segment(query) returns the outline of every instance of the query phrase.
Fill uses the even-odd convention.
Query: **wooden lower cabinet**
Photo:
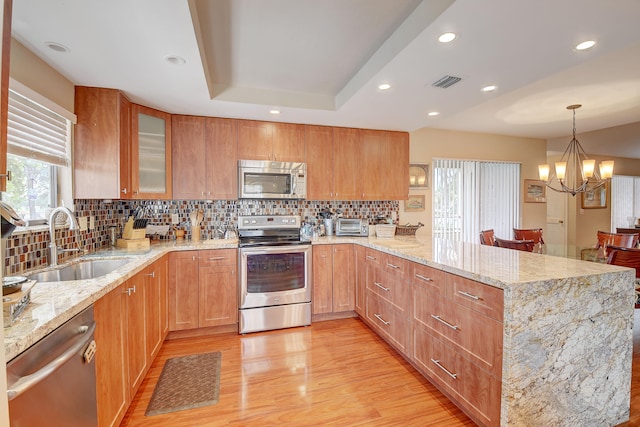
[[[169,254],[169,329],[173,331],[205,327],[227,325],[237,323],[238,310],[237,291],[237,251],[233,249],[215,249],[209,250],[174,252]]]
[[[96,374],[98,426],[118,426],[126,413],[129,400],[128,396],[129,390],[128,379],[126,327],[126,311],[125,290],[128,284],[124,283],[94,303],[94,319],[97,325],[94,338],[98,347],[95,358],[96,362]]]
[[[352,244],[335,244],[333,245],[317,245],[312,247],[313,255],[312,264],[313,268],[312,301],[313,314],[334,313],[355,310],[355,265],[354,248]]]
[[[366,284],[367,272],[366,251],[365,247],[358,245],[354,245],[355,267],[356,271],[355,278],[355,310],[358,315],[365,316],[366,310]]]
[[[166,259],[160,259],[94,303],[94,317],[97,324],[95,338],[99,351],[96,352],[97,399],[99,427],[119,425],[125,414],[127,408],[142,382],[167,333],[167,304]]]
[[[477,423],[484,426],[500,426],[503,332],[503,290],[372,249],[367,248],[358,256],[363,258],[366,288],[364,295],[365,314],[359,313],[362,319],[387,342],[399,351],[424,375]]]

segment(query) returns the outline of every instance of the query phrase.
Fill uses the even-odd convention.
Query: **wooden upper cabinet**
[[[236,199],[238,194],[237,181],[237,121],[232,119],[214,118],[210,117],[206,119],[205,127],[206,163],[206,183],[207,199]]]
[[[361,200],[406,200],[408,196],[409,184],[408,170],[409,166],[409,135],[405,132],[382,131],[372,130],[361,130],[361,135],[359,151],[361,155],[362,163],[359,172],[363,178],[358,181],[358,193]]]
[[[329,127],[306,125],[305,130],[307,157],[307,199],[312,200],[329,200],[333,199],[334,191],[333,163],[333,128]]]
[[[357,200],[361,199],[361,195],[357,192],[357,180],[368,179],[367,176],[362,175],[363,161],[359,152],[360,144],[360,130],[347,128],[334,128],[333,133],[333,154],[334,158],[333,165],[334,193],[333,198],[337,200]]]
[[[130,158],[130,103],[122,93],[114,89],[98,88],[77,86],[75,90],[75,110],[77,117],[74,141],[74,166],[73,170],[75,187],[74,198],[86,198],[125,199],[131,197]]]
[[[273,123],[273,134],[272,151],[273,155],[272,160],[287,162],[306,162],[306,150],[304,125],[281,123]]]
[[[173,198],[180,199],[235,199],[237,195],[237,164],[236,153],[237,141],[235,120],[228,119],[205,117],[172,115],[172,156]]]
[[[382,151],[382,158],[386,160],[392,167],[382,168],[380,172],[382,179],[382,192],[387,200],[407,200],[409,192],[409,134],[405,132],[395,132],[385,131],[385,142]]]
[[[171,125],[173,192],[173,197],[177,199],[199,199],[206,193],[206,170],[205,117],[173,115]]]
[[[288,162],[306,162],[306,154],[304,132],[304,125],[244,120],[238,120],[238,159],[245,160],[268,160]]]
[[[132,119],[131,128],[131,172],[133,193],[132,198],[139,199],[172,199],[171,140],[171,115],[161,111],[139,105],[133,104],[131,114]]]

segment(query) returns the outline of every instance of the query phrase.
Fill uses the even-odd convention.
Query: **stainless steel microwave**
[[[306,163],[294,162],[258,161],[256,160],[238,160],[238,198],[243,199],[306,199]]]

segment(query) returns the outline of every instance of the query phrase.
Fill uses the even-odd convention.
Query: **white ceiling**
[[[14,2],[13,36],[77,85],[121,88],[133,101],[174,113],[410,131],[426,127],[553,139],[571,134],[571,114],[565,106],[578,103],[584,106],[576,112],[578,133],[640,121],[640,0],[630,0],[254,0],[18,0]],[[640,134],[620,144],[618,152],[613,142],[606,148],[610,155],[640,158]],[[430,84],[447,74],[463,78],[448,89],[434,88]],[[437,43],[438,34],[453,30],[459,37],[450,44]],[[572,49],[578,42],[590,39],[598,41],[592,50],[579,52]],[[46,41],[63,44],[71,50],[64,54],[47,48]],[[165,61],[167,55],[179,55],[187,61],[183,66]],[[499,87],[494,93],[482,93],[480,88],[491,83]],[[382,81],[393,85],[384,93],[376,88]],[[282,113],[272,117],[267,110],[277,107]],[[440,111],[440,116],[428,117],[428,111]]]

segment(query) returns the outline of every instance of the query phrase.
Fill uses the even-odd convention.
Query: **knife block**
[[[146,232],[146,228],[142,228],[136,229],[134,227],[134,221],[133,217],[129,217],[129,218],[124,228],[122,238],[125,240],[129,240],[144,239]]]

